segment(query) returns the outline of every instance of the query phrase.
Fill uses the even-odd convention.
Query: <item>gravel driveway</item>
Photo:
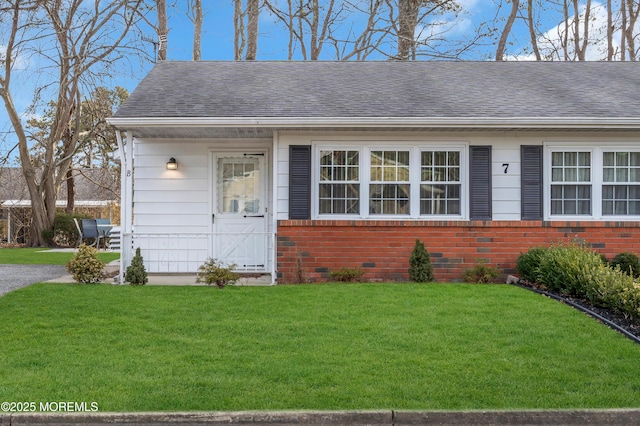
[[[65,266],[59,265],[10,265],[2,264],[0,267],[0,297],[10,291],[38,282],[46,281],[60,277],[66,274]]]

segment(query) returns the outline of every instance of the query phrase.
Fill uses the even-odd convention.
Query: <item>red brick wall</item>
[[[379,220],[374,221],[324,220],[282,220],[278,222],[277,239],[277,261],[278,283],[297,283],[300,269],[309,282],[327,281],[329,277],[329,271],[347,267],[351,268],[360,267],[365,271],[364,279],[372,281],[399,281],[408,280],[409,257],[417,239],[423,241],[430,255],[436,281],[460,281],[463,269],[472,267],[479,258],[502,271],[502,277],[516,272],[515,265],[518,256],[532,247],[546,245],[561,241],[578,241],[588,243],[610,260],[617,254],[624,251],[640,254],[640,222],[490,221],[441,221]]]

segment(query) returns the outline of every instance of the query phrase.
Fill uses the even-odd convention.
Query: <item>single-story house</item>
[[[407,280],[409,257],[417,238],[429,250],[437,281],[460,281],[463,270],[480,260],[512,274],[519,254],[532,247],[570,240],[585,241],[609,258],[622,251],[640,252],[640,73],[633,62],[159,62],[109,121],[119,130],[123,158],[122,195],[123,269],[129,263],[132,249],[140,247],[149,273],[194,272],[209,257],[235,264],[238,271],[271,274],[273,282],[318,281],[327,279],[331,270],[362,267],[368,280]]]

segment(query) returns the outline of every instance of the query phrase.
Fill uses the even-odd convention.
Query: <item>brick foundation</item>
[[[490,221],[446,221],[378,220],[374,221],[324,220],[282,220],[278,222],[277,239],[277,261],[278,283],[297,283],[300,269],[308,282],[328,281],[330,270],[360,267],[365,271],[364,279],[370,281],[408,281],[409,257],[417,239],[422,240],[430,254],[436,280],[444,282],[461,280],[463,269],[472,267],[479,258],[499,269],[504,276],[516,273],[515,264],[519,255],[532,247],[542,246],[561,241],[584,241],[611,260],[616,254],[626,251],[640,254],[640,222]]]

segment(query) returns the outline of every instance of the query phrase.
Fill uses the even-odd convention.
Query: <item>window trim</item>
[[[544,220],[556,221],[560,220],[573,221],[595,220],[618,221],[636,221],[640,219],[640,215],[603,215],[602,206],[602,198],[604,182],[603,171],[603,162],[604,152],[640,152],[640,148],[637,142],[599,141],[595,142],[548,142],[544,143],[543,179],[544,185],[543,190]],[[580,151],[591,153],[591,190],[592,194],[591,205],[591,215],[551,215],[551,180],[552,152],[570,152]]]
[[[468,220],[469,211],[469,143],[465,141],[368,141],[352,141],[336,140],[334,141],[320,141],[313,143],[311,172],[312,176],[311,194],[312,200],[312,218],[322,220]],[[344,150],[359,151],[360,165],[359,181],[360,187],[360,214],[320,214],[319,196],[320,174],[320,152],[328,150]],[[377,214],[369,214],[369,193],[371,181],[371,169],[370,158],[371,152],[380,150],[409,151],[410,183],[410,213],[405,215]],[[420,215],[421,151],[458,151],[460,155],[460,215]]]

